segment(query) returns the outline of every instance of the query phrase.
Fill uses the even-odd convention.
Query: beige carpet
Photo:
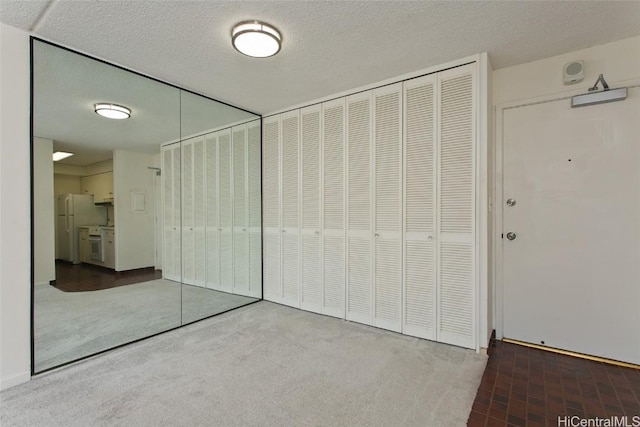
[[[34,321],[35,361],[36,373],[44,370],[164,331],[256,301],[256,299],[178,283],[162,279],[88,292],[65,292],[48,285],[35,285],[35,306]]]
[[[267,302],[259,302],[43,375],[27,383],[0,393],[0,421],[2,426],[387,426],[465,426],[487,358],[468,350],[418,339],[354,323],[301,311]]]

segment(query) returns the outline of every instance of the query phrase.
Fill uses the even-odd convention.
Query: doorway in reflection
[[[33,373],[37,373],[259,300],[261,294],[260,174],[260,117],[37,39],[33,39],[33,247],[34,273],[33,296]],[[102,117],[93,110],[96,103],[110,103],[129,108],[131,117],[117,120]],[[223,133],[240,132],[236,140],[228,139],[228,163],[218,162],[219,143],[206,142]],[[55,152],[71,153],[69,157],[54,161]]]

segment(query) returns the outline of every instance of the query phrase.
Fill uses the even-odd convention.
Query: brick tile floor
[[[584,418],[607,417],[628,415],[628,424],[633,425],[634,415],[640,417],[640,370],[620,367],[498,341],[494,341],[483,377],[468,420],[468,426],[558,426],[558,417],[573,416]]]

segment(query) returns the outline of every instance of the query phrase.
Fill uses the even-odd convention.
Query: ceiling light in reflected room
[[[131,110],[128,108],[120,105],[109,103],[98,103],[94,105],[94,111],[98,114],[104,117],[112,119],[128,119],[131,115]]]
[[[235,49],[245,55],[252,57],[263,58],[272,56],[280,51],[282,38],[280,32],[272,26],[263,22],[257,21],[244,21],[235,25],[232,30],[232,43]]]
[[[74,153],[65,152],[59,151],[55,152],[52,154],[53,161],[59,161],[66,158],[70,157],[74,155]]]

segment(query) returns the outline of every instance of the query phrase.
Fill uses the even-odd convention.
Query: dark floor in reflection
[[[123,272],[119,272],[101,267],[88,264],[73,264],[61,261],[56,261],[55,267],[56,275],[55,287],[64,292],[81,292],[101,290],[111,288],[154,280],[162,278],[162,271],[151,267],[142,269],[131,270]]]

